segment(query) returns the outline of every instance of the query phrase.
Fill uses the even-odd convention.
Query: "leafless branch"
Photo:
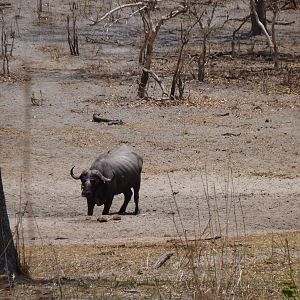
[[[104,25],[106,26],[103,27],[107,28],[107,33],[109,29],[109,28],[113,26],[115,24],[121,21],[122,20],[127,20],[131,18],[135,15],[139,13],[147,7],[145,6],[144,6],[139,9],[135,11],[127,16],[126,16],[119,18],[116,19],[108,25],[108,23]]]
[[[169,12],[171,13],[167,15],[163,17],[162,17],[160,21],[162,25],[165,21],[166,21],[171,19],[174,18],[180,14],[187,12],[187,5],[183,5],[182,4],[181,9],[179,9]]]
[[[184,31],[181,23],[181,43],[178,56],[177,61],[176,67],[174,72],[173,77],[170,94],[170,99],[175,99],[176,85],[178,88],[179,94],[179,98],[180,100],[183,96],[185,86],[185,82],[182,79],[181,72],[182,74],[183,65],[182,61],[183,59],[183,55],[184,47],[188,44],[191,31],[197,23],[197,21],[196,21]]]
[[[238,28],[233,31],[232,38],[232,44],[231,42],[232,48],[232,56],[236,55],[235,54],[235,37],[238,31],[241,29],[251,16],[251,14],[247,16],[241,20],[240,19],[241,23]]]
[[[142,2],[133,3],[129,3],[121,5],[109,11],[104,15],[100,18],[98,18],[95,20],[89,20],[92,21],[92,24],[89,25],[93,26],[99,23],[104,20],[110,16],[114,13],[122,9],[127,8],[141,6],[143,7],[138,10],[141,10],[147,7],[145,4],[145,1],[140,1]]]

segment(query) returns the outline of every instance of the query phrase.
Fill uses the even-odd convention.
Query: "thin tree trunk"
[[[253,13],[256,19],[257,24],[261,27],[262,32],[264,33],[266,37],[271,50],[273,56],[274,50],[274,46],[271,38],[268,33],[266,28],[260,20],[258,15],[256,11],[255,12],[255,9]],[[255,0],[251,0],[251,4],[253,8],[254,8],[256,4],[255,5]]]
[[[43,1],[42,0],[38,0],[37,6],[38,12],[42,12],[43,8],[42,10],[43,6]]]
[[[272,41],[274,49],[273,55],[274,67],[277,70],[279,66],[278,61],[278,48],[276,38],[275,27],[276,19],[278,12],[278,7],[277,3],[275,3],[273,9],[272,27]]]
[[[142,73],[141,78],[138,89],[138,97],[142,99],[145,98],[146,91],[146,87],[149,79],[149,72],[145,71],[144,69],[149,70],[151,69],[152,59],[153,53],[153,49],[156,37],[160,27],[151,30],[147,41],[145,57],[144,62],[144,66]]]
[[[5,274],[9,276],[9,277],[20,274],[20,272],[17,260],[17,252],[13,240],[12,232],[11,231],[7,211],[3,186],[1,172],[0,168],[0,274]]]
[[[143,69],[142,72],[141,78],[138,89],[138,97],[142,99],[145,98],[146,92],[146,88],[149,78],[149,73]]]
[[[255,0],[255,7],[250,2],[252,12],[251,19],[251,32],[252,36],[259,35],[261,35],[263,32],[261,27],[257,21],[256,17],[253,11],[255,9],[258,16],[259,20],[264,26],[267,30],[266,23],[267,25],[266,10],[266,5],[265,0]]]
[[[243,26],[248,20],[251,16],[252,15],[249,15],[245,17],[242,21],[238,28],[233,31],[232,38],[231,47],[232,45],[232,57],[234,57],[236,53],[235,50],[235,45],[236,35],[237,33]]]
[[[176,93],[176,87],[180,74],[180,66],[182,58],[183,48],[184,48],[184,44],[182,44],[179,53],[176,68],[173,77],[171,87],[170,95],[170,99],[175,100],[176,98],[175,91]]]
[[[76,28],[76,17],[73,10],[72,19],[72,24],[73,28],[72,29],[72,33],[71,35],[70,22],[70,18],[68,14],[67,16],[67,37],[71,55],[78,56],[79,56],[78,39],[78,34]]]
[[[183,33],[182,24],[181,26],[181,44],[178,57],[176,67],[173,76],[171,87],[170,95],[170,99],[175,100],[176,98],[176,94],[175,96],[176,90],[176,86],[178,86],[179,94],[179,99],[181,99],[183,95],[184,89],[184,83],[183,83],[181,78],[182,62],[183,51],[185,46],[188,42],[188,38],[187,37],[188,35],[190,31],[187,32],[188,34],[184,35]]]
[[[199,56],[198,61],[198,80],[202,82],[204,81],[205,75],[205,68],[207,57],[207,37],[209,37],[205,34],[204,33],[203,41],[202,52]]]

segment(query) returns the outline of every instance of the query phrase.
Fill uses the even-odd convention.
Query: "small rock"
[[[121,220],[121,216],[119,215],[113,215],[112,220],[116,221],[120,221]]]
[[[107,218],[102,216],[100,217],[99,218],[98,216],[97,221],[101,223],[102,222],[108,222]]]
[[[86,216],[85,220],[91,220],[91,216]]]

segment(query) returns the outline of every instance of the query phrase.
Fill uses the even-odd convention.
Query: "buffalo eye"
[[[99,178],[97,177],[93,177],[89,179],[91,180],[90,181],[92,184],[95,183],[99,182]]]
[[[84,186],[86,181],[86,177],[82,177],[84,178],[81,178],[81,188],[83,189]]]

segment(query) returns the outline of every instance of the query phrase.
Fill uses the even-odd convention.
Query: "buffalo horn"
[[[79,176],[74,175],[73,170],[75,166],[73,166],[70,171],[70,174],[72,177],[73,178],[76,180],[79,180],[81,177],[81,175]]]
[[[101,172],[97,170],[93,170],[93,174],[97,176],[99,178],[104,182],[108,182],[112,180],[106,177],[102,175],[104,174],[101,174]]]

